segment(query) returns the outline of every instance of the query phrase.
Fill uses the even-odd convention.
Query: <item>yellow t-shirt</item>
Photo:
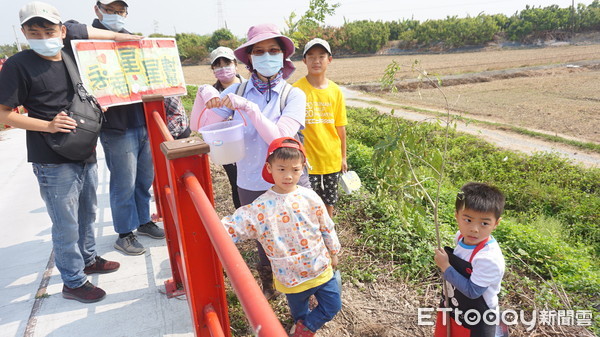
[[[303,90],[307,98],[305,128],[302,132],[304,136],[304,145],[308,161],[311,167],[308,174],[329,174],[341,171],[342,159],[341,142],[336,127],[341,126],[345,126],[347,122],[346,108],[343,95],[338,85],[329,79],[327,89],[318,89],[313,87],[304,76],[292,85]]]

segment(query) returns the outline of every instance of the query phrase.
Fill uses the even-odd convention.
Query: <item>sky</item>
[[[262,23],[276,23],[282,31],[286,28],[285,21],[293,11],[300,17],[308,8],[309,0],[198,0],[194,1],[184,0],[126,0],[129,6],[129,14],[125,26],[128,30],[148,35],[156,32],[169,35],[185,33],[210,34],[214,31],[225,26],[236,36],[245,37],[249,26]],[[328,3],[341,3],[334,15],[326,19],[325,25],[340,26],[346,21],[367,20],[377,20],[388,21],[404,19],[415,19],[421,21],[432,19],[442,19],[448,16],[464,17],[468,15],[475,16],[480,13],[489,14],[505,14],[509,16],[525,8],[526,5],[543,7],[555,4],[563,8],[571,5],[573,0],[479,0],[425,0],[415,1],[393,0],[328,0]],[[24,0],[3,0],[0,6],[0,45],[14,43],[16,37],[20,43],[25,43],[25,38],[21,32],[18,17],[19,9],[30,1]],[[46,2],[56,7],[65,21],[71,18],[83,23],[91,23],[95,16],[93,9],[96,0],[47,0]],[[574,2],[589,5],[592,0]]]

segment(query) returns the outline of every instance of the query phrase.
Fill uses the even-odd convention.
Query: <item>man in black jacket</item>
[[[150,211],[150,189],[152,185],[154,174],[151,153],[143,107],[142,103],[130,104],[111,107],[105,113],[106,119],[102,127],[100,138],[104,150],[106,162],[110,172],[110,202],[114,229],[120,235],[113,246],[127,255],[139,255],[144,253],[145,249],[134,234],[135,229],[139,235],[145,235],[158,239],[164,238],[164,230],[160,228],[151,220]],[[129,33],[124,27],[128,12],[128,6],[125,1],[99,0],[94,7],[97,18],[93,21],[92,26],[99,29],[109,30],[114,32]]]

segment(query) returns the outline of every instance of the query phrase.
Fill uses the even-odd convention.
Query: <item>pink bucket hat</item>
[[[236,58],[246,65],[250,69],[252,69],[251,63],[249,59],[249,55],[246,51],[246,48],[262,41],[275,38],[280,38],[284,45],[284,51],[283,55],[284,59],[283,78],[286,79],[295,71],[295,67],[289,59],[289,57],[293,55],[295,51],[294,42],[289,38],[281,34],[276,25],[272,24],[261,24],[250,27],[247,34],[247,42],[243,44],[234,51]]]

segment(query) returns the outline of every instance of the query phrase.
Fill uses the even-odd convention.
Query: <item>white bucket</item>
[[[235,163],[243,158],[245,154],[244,134],[242,121],[227,121],[212,124],[204,127],[198,130],[201,134],[206,144],[208,144],[210,148],[209,156],[214,163],[220,165]]]

